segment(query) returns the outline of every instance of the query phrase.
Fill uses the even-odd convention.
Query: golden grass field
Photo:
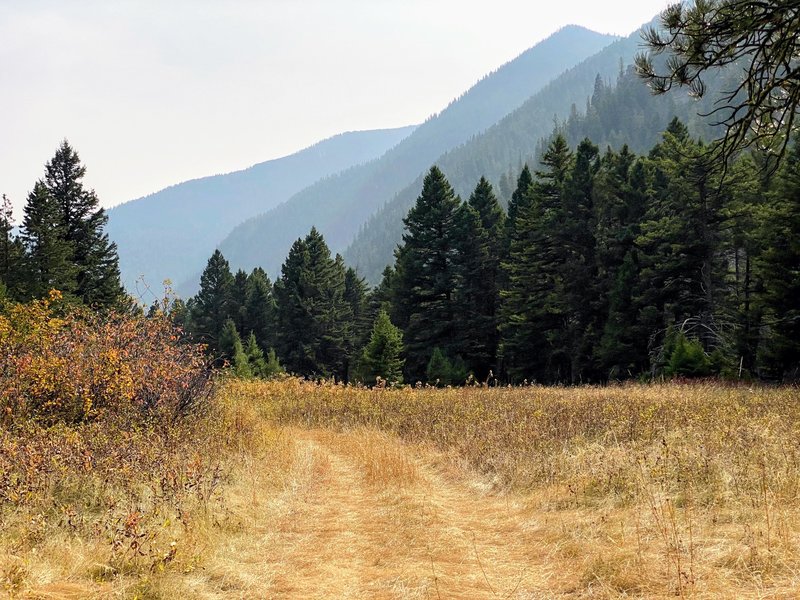
[[[87,427],[2,434],[0,449],[28,467],[0,466],[0,590],[11,598],[795,598],[800,596],[800,393],[798,388],[735,387],[709,383],[566,388],[367,389],[287,380],[268,382],[226,382],[219,388],[211,411],[164,432],[129,432],[116,455],[102,443],[103,433]]]

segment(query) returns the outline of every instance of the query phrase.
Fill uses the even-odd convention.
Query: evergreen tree
[[[633,297],[639,270],[637,252],[633,242],[639,234],[639,228],[645,204],[647,184],[644,165],[624,146],[618,155],[609,150],[602,159],[601,168],[595,180],[594,190],[596,231],[595,232],[599,313],[604,316],[603,329],[595,354],[595,362],[601,375],[614,378],[627,377],[646,369],[647,334],[639,335],[636,330],[637,314]]]
[[[234,342],[233,357],[232,361],[233,371],[236,377],[243,379],[249,379],[253,377],[253,373],[248,355],[244,349],[241,340],[237,337]]]
[[[716,310],[726,322],[732,325],[731,355],[738,361],[743,375],[750,376],[758,371],[758,356],[761,334],[764,327],[764,305],[759,300],[764,289],[764,282],[759,266],[759,259],[764,251],[764,229],[760,226],[763,216],[767,214],[772,200],[768,178],[764,177],[765,171],[760,167],[770,158],[753,154],[744,154],[731,166],[728,178],[731,185],[731,195],[724,207],[720,228],[724,233],[720,240],[721,252],[728,267],[721,299]]]
[[[516,219],[519,212],[529,205],[530,196],[529,195],[529,189],[533,183],[533,177],[529,167],[525,164],[517,180],[516,188],[511,197],[508,207],[508,223],[509,228],[513,228]]]
[[[653,171],[651,186],[652,193],[641,227],[641,234],[636,240],[642,266],[637,297],[643,328],[655,342],[656,349],[668,325],[687,323],[693,327],[685,331],[699,340],[708,351],[720,344],[720,332],[715,313],[721,299],[720,295],[723,284],[724,266],[721,262],[719,227],[721,219],[721,203],[725,190],[701,146],[690,139],[685,126],[675,119],[664,133],[664,140],[652,150],[649,156]]]
[[[262,351],[257,342],[255,335],[251,332],[248,337],[244,352],[247,358],[247,362],[252,376],[257,377],[262,377],[266,376],[267,366],[263,351]]]
[[[246,320],[246,302],[248,275],[244,270],[238,269],[233,278],[233,284],[231,288],[230,307],[230,315],[241,335],[246,335],[250,332],[246,330],[245,322]]]
[[[673,88],[686,86],[694,96],[703,97],[707,90],[706,82],[714,71],[730,65],[740,65],[741,79],[734,88],[721,92],[715,100],[714,120],[724,126],[725,132],[721,142],[713,146],[713,160],[724,163],[741,149],[757,142],[766,146],[778,146],[782,155],[791,134],[797,131],[796,117],[800,111],[800,79],[797,75],[797,61],[800,56],[800,22],[796,0],[705,0],[698,2],[670,4],[661,14],[659,27],[651,27],[644,31],[644,40],[651,53],[637,55],[635,63],[639,74],[648,80],[650,88],[657,94],[664,94]],[[652,59],[666,51],[669,58],[656,62]]]
[[[357,358],[359,354],[368,341],[372,324],[370,320],[367,287],[364,279],[360,277],[352,267],[348,267],[345,272],[344,289],[344,299],[349,308],[349,317],[351,321],[350,335],[347,341],[347,356]],[[349,374],[353,365],[348,364],[345,371]]]
[[[279,354],[290,371],[301,375],[346,378],[346,368],[348,360],[348,342],[352,325],[351,309],[344,298],[345,282],[345,270],[341,257],[332,258],[323,237],[313,228],[307,237],[294,243],[281,270],[281,276],[275,286],[277,309]]]
[[[439,347],[434,348],[429,361],[426,367],[426,375],[428,384],[435,386],[462,385],[464,384],[468,376],[465,363],[459,358],[451,361]]]
[[[361,359],[360,368],[362,380],[367,383],[374,383],[378,377],[389,383],[402,383],[402,373],[404,361],[401,357],[403,349],[402,332],[392,324],[388,315],[385,311],[381,309],[375,321],[370,339],[363,352]]]
[[[468,369],[481,380],[485,379],[490,369],[495,367],[499,337],[497,315],[499,301],[500,263],[503,246],[505,215],[493,192],[492,187],[485,178],[481,178],[468,202],[460,207],[456,222],[457,226],[458,252],[455,259],[457,276],[456,304],[457,352],[466,362]]]
[[[765,216],[760,233],[765,245],[765,250],[759,261],[765,288],[763,302],[768,315],[766,320],[769,326],[762,358],[772,368],[766,370],[767,374],[780,377],[787,381],[800,380],[800,135],[795,141],[779,174],[771,198],[770,207]]]
[[[398,304],[394,299],[396,279],[395,276],[395,270],[393,266],[387,265],[383,271],[380,283],[376,286],[368,293],[367,304],[367,315],[373,324],[380,310],[385,310],[393,319],[393,312]]]
[[[283,374],[285,372],[278,359],[274,348],[269,349],[265,365],[262,372],[262,377],[269,378]]]
[[[231,298],[234,281],[228,262],[219,250],[215,250],[208,262],[201,276],[199,293],[193,298],[191,307],[189,329],[197,341],[207,344],[209,353],[215,356],[222,350],[220,336],[227,320],[231,318]]]
[[[237,350],[237,344],[243,350],[240,336],[236,328],[235,322],[231,318],[227,318],[224,322],[218,338],[219,362],[227,361],[233,365]]]
[[[109,307],[116,305],[124,300],[124,291],[121,285],[116,246],[103,231],[108,219],[94,191],[84,189],[82,182],[86,169],[81,163],[78,155],[65,139],[51,161],[46,164],[43,185],[47,193],[56,204],[60,213],[61,228],[59,232],[69,248],[69,259],[75,269],[75,293],[85,304]]]
[[[487,281],[487,275],[493,279],[493,275],[486,272],[490,270],[490,257],[486,234],[482,228],[480,215],[470,204],[464,203],[458,209],[455,220],[456,244],[457,251],[453,260],[456,275],[454,297],[454,342],[450,351],[464,359],[472,372],[482,379],[493,363],[496,353],[496,326],[493,313],[494,305],[492,295],[494,290],[491,281]]]
[[[593,197],[594,189],[594,179],[598,169],[598,148],[585,138],[578,146],[571,169],[564,183],[563,198],[563,221],[556,236],[561,239],[561,279],[563,283],[562,312],[564,319],[562,333],[563,353],[570,358],[570,379],[572,383],[595,378],[593,359],[602,329],[600,289],[596,258],[596,226]],[[595,94],[602,94],[604,88],[596,82]]]
[[[421,194],[404,220],[406,232],[403,236],[403,243],[396,252],[397,284],[395,290],[396,313],[406,341],[406,371],[411,381],[421,378],[434,346],[438,346],[448,353],[454,349],[456,338],[454,323],[454,292],[456,281],[454,258],[457,246],[455,221],[460,201],[442,172],[434,165],[425,177]]]
[[[276,339],[276,305],[271,283],[265,271],[257,266],[247,277],[244,297],[242,331],[245,335],[254,334],[259,347],[265,351],[274,346]]]
[[[10,201],[4,193],[0,205],[0,282],[5,288],[6,295],[10,298],[21,299],[22,293],[21,287],[22,283],[21,279],[23,267],[24,247],[19,239],[13,235],[13,209]]]
[[[25,287],[27,298],[37,298],[46,296],[50,289],[59,289],[67,299],[75,298],[77,291],[77,266],[73,263],[74,250],[67,239],[66,228],[62,221],[60,207],[42,181],[36,183],[33,190],[28,196],[24,211],[21,236],[25,249]]]
[[[563,136],[558,135],[551,142],[542,160],[547,171],[537,172],[537,180],[529,189],[530,198],[512,224],[509,257],[503,264],[507,285],[501,292],[501,353],[506,371],[513,380],[561,381],[570,374],[571,358],[564,353],[563,332],[565,315],[563,301],[564,248],[559,234],[563,221],[563,186],[572,162],[572,155]]]
[[[694,339],[688,339],[682,331],[676,331],[669,345],[668,361],[663,373],[668,376],[701,377],[709,375],[711,371],[711,361],[704,351],[700,342]]]

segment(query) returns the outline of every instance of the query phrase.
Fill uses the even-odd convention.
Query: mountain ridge
[[[233,267],[249,269],[261,265],[274,277],[293,240],[306,234],[313,224],[321,231],[334,251],[343,251],[352,240],[361,225],[387,200],[411,181],[443,152],[467,140],[489,127],[562,72],[613,41],[615,37],[590,31],[577,25],[563,28],[483,78],[443,110],[429,118],[412,133],[378,160],[360,168],[336,175],[328,182],[319,182],[301,191],[284,203],[261,216],[247,220],[234,228],[220,245],[221,250]],[[528,76],[513,75],[520,87],[510,91],[499,104],[486,98],[502,96],[501,86],[495,85],[500,77],[517,67]],[[267,245],[258,241],[269,240]]]
[[[362,164],[379,156],[413,131],[416,125],[399,128],[344,132],[317,142],[295,153],[255,164],[240,170],[191,179],[108,209],[109,219],[107,231],[111,240],[117,243],[124,284],[132,291],[139,276],[143,274],[147,285],[159,285],[164,278],[178,282],[199,271],[216,246],[230,229],[248,217],[268,210],[307,185],[358,164]]]
[[[641,32],[651,21],[624,38],[618,40],[564,72],[546,85],[522,105],[479,135],[439,156],[432,164],[437,164],[445,174],[457,193],[466,198],[482,175],[496,185],[501,177],[513,165],[532,162],[541,141],[552,134],[553,128],[577,111],[577,105],[590,100],[598,80],[614,80],[639,49]],[[377,283],[385,266],[393,262],[392,251],[402,234],[402,219],[417,197],[425,172],[420,172],[415,180],[392,197],[364,223],[355,237],[343,252],[346,262],[357,269],[371,283]]]

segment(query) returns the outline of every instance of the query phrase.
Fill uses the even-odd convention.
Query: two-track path
[[[263,537],[249,549],[241,549],[238,588],[246,581],[252,582],[252,592],[276,598],[552,598],[552,590],[546,594],[548,555],[536,553],[538,526],[525,516],[525,508],[459,477],[448,476],[428,452],[411,451],[390,438],[370,438],[365,448],[358,434],[337,434],[328,432],[294,430],[294,466],[279,508],[264,513],[269,521],[258,527]]]

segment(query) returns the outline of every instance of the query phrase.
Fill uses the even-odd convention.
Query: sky
[[[287,155],[340,132],[402,126],[417,123],[438,112],[482,77],[566,24],[579,24],[599,32],[627,35],[667,6],[669,0],[560,0],[556,2],[493,0],[168,0],[0,0],[0,192],[11,197],[19,221],[26,196],[63,139],[68,139],[88,170],[83,183],[96,191],[105,208],[189,179],[228,172]]]

